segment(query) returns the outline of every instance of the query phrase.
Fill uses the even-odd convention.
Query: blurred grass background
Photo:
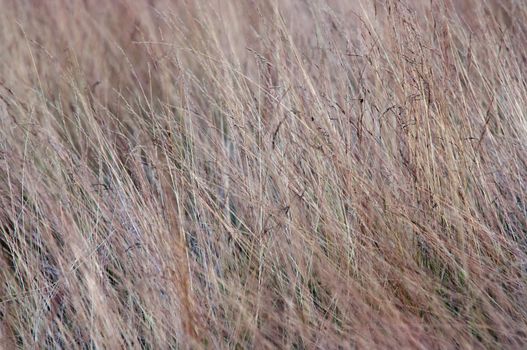
[[[416,348],[439,349],[497,348],[522,349],[527,341],[527,149],[527,64],[527,5],[524,1],[266,0],[126,1],[0,0],[0,348],[82,349],[255,348],[333,349]]]

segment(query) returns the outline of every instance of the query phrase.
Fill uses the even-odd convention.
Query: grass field
[[[246,349],[526,349],[527,338],[527,2],[523,0],[161,0],[0,0],[0,349]]]

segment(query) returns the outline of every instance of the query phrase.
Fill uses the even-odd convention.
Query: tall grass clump
[[[146,0],[0,0],[0,349],[206,349],[227,348],[346,349],[521,349],[527,346],[527,2],[519,0],[196,0],[192,1]]]

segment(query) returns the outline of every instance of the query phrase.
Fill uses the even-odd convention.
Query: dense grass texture
[[[0,348],[51,349],[272,349],[519,349],[527,347],[527,4],[524,0],[84,0],[0,0]]]

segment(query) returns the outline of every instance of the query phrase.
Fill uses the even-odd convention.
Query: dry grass
[[[353,0],[200,0],[192,1],[0,0],[0,347],[84,349],[253,348],[337,349],[410,348],[525,348],[527,341],[527,4],[521,0],[441,0],[437,1]]]

